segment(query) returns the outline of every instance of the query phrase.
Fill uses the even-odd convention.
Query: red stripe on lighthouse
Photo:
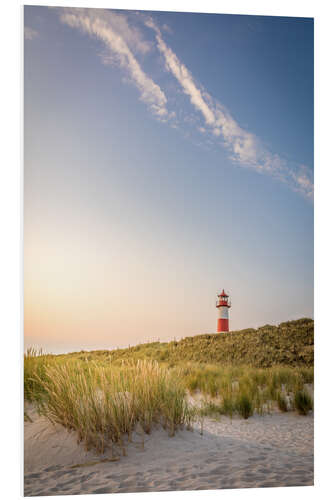
[[[229,320],[224,318],[218,318],[217,328],[217,332],[219,333],[224,332],[229,332]]]

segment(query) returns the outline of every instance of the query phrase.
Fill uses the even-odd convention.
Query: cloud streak
[[[31,40],[37,37],[38,37],[38,32],[35,30],[27,26],[24,29],[24,38],[28,40]]]
[[[154,31],[156,45],[144,39],[141,30],[129,24],[126,15],[107,10],[76,8],[59,8],[60,18],[63,23],[86,34],[102,43],[103,51],[100,55],[104,64],[111,64],[119,66],[127,72],[127,79],[136,86],[140,94],[140,98],[158,120],[171,122],[171,126],[179,128],[175,110],[171,111],[166,106],[173,102],[172,96],[169,104],[165,92],[142,68],[137,56],[144,56],[157,50],[163,58],[165,70],[172,74],[189,100],[197,116],[201,117],[200,124],[181,111],[182,117],[186,123],[191,122],[207,143],[220,145],[227,150],[230,158],[235,164],[252,169],[259,173],[265,173],[287,184],[290,188],[308,198],[313,199],[313,183],[311,170],[303,165],[296,165],[286,161],[283,157],[268,150],[256,135],[241,127],[222,103],[212,98],[203,86],[195,80],[188,68],[181,62],[175,53],[165,42],[161,31],[170,32],[169,28],[163,25],[161,30],[152,18],[145,15],[138,16],[148,28]],[[27,27],[25,37],[31,39],[38,34]]]
[[[283,182],[287,183],[294,190],[311,199],[313,198],[313,184],[310,170],[303,165],[291,168],[284,159],[277,154],[273,154],[264,147],[255,135],[245,130],[240,126],[222,104],[214,100],[202,86],[196,82],[190,72],[173,51],[165,42],[162,36],[161,31],[151,17],[145,20],[146,26],[154,30],[158,49],[164,58],[166,70],[174,76],[194,107],[202,116],[205,122],[205,127],[198,127],[199,132],[206,134],[208,131],[216,140],[220,139],[229,152],[232,160],[240,165],[250,167],[261,173],[267,173]]]
[[[60,9],[60,18],[62,22],[73,28],[78,29],[91,37],[96,38],[102,42],[107,53],[103,55],[103,61],[117,64],[128,72],[131,82],[136,86],[140,93],[140,98],[149,108],[154,115],[159,118],[164,120],[168,118],[167,99],[162,89],[143,71],[140,64],[134,54],[134,50],[143,53],[150,51],[150,44],[144,41],[139,31],[135,28],[130,28],[125,17],[120,14],[113,13],[109,11],[105,11],[90,9]]]

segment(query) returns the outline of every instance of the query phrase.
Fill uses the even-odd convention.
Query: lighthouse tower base
[[[218,318],[217,327],[217,333],[222,333],[229,332],[229,320],[227,319],[222,318]]]

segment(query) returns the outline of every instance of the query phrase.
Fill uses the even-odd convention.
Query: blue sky
[[[25,7],[25,334],[27,345],[38,345],[55,352],[133,344],[154,338],[164,340],[211,331],[216,328],[215,293],[224,286],[231,294],[230,327],[236,329],[313,315],[313,19],[249,16]]]

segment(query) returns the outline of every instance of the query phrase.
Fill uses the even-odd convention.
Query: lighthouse
[[[218,312],[217,327],[217,333],[229,332],[229,308],[231,307],[231,303],[229,300],[229,296],[223,289],[222,293],[218,294],[218,299],[216,303],[216,307]]]

